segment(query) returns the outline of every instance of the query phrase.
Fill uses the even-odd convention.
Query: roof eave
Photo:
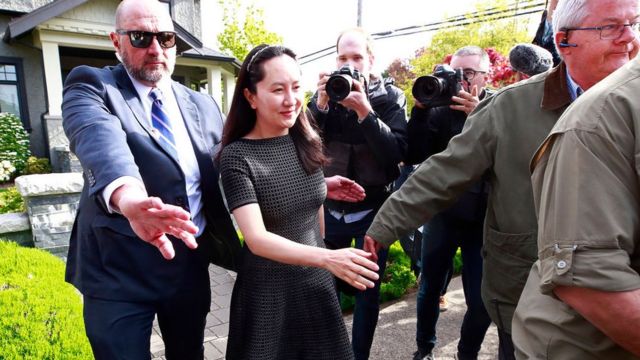
[[[69,10],[70,10],[88,1],[89,0],[57,0],[39,8],[10,22],[7,27],[3,40],[8,42],[30,31],[38,25]]]

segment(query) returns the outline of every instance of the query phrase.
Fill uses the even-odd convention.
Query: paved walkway
[[[370,360],[397,359],[405,359],[410,360],[415,349],[416,299],[414,290],[401,299],[392,303],[383,305],[370,356]],[[212,265],[210,269],[212,296],[212,302],[211,311],[207,317],[207,325],[205,331],[205,360],[211,360],[224,359],[228,329],[229,307],[232,289],[236,274]],[[447,296],[449,303],[449,309],[441,314],[437,327],[438,343],[434,353],[438,360],[448,360],[453,359],[456,352],[459,335],[459,329],[466,307],[460,278],[456,277],[451,282]],[[497,331],[493,324],[489,329],[478,358],[480,360],[490,360],[497,359]],[[164,359],[164,346],[156,324],[151,341],[151,349],[154,359]],[[352,323],[352,315],[345,315],[345,322],[350,332]]]

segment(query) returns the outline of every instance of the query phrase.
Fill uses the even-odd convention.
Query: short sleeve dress
[[[230,323],[226,359],[352,359],[353,355],[336,294],[334,280],[330,272],[317,268],[284,264],[255,255],[245,246],[243,250],[241,264],[232,294],[230,316]],[[325,247],[320,234],[318,211],[326,196],[326,187],[321,169],[310,175],[306,173],[298,157],[294,143],[289,135],[259,140],[240,139],[225,147],[221,156],[221,173],[224,191],[230,210],[252,203],[259,204],[266,229],[291,241],[311,246]]]

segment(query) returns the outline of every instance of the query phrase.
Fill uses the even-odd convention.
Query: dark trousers
[[[162,301],[146,302],[130,302],[106,300],[84,295],[84,319],[87,336],[90,342],[95,359],[100,360],[126,359],[137,360],[150,359],[150,339],[154,317],[156,313],[165,346],[165,359],[203,359],[204,355],[203,341],[207,314],[210,308],[210,287],[207,274],[205,284],[202,280],[196,288],[182,289],[173,296]]]
[[[381,280],[375,281],[375,287],[362,291],[356,293],[356,302],[353,317],[352,340],[352,345],[356,360],[364,359],[368,359],[370,350],[378,320],[379,310],[379,297]],[[332,249],[349,247],[354,237],[356,242],[356,247],[362,249],[364,236],[372,221],[375,215],[374,210],[362,219],[358,221],[350,223],[345,223],[343,219],[338,220],[325,209],[325,243],[328,248]],[[388,250],[380,250],[378,254],[379,278],[382,279],[386,266]]]
[[[417,298],[417,326],[416,339],[418,348],[427,353],[432,351],[436,342],[436,325],[439,315],[439,298],[448,283],[447,276],[458,247],[461,248],[463,264],[462,275],[463,287],[467,308],[461,329],[460,338],[458,345],[458,355],[460,359],[476,359],[485,335],[491,321],[482,302],[480,289],[482,276],[482,260],[481,256],[482,238],[482,223],[466,221],[446,214],[440,213],[433,217],[429,223],[425,225],[422,247],[422,272],[421,281]]]
[[[516,360],[514,344],[513,345],[511,334],[508,333],[498,328],[499,344],[499,349],[498,360]]]

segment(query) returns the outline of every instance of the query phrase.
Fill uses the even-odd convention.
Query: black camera
[[[344,65],[339,69],[330,74],[330,76],[326,83],[325,88],[327,94],[330,100],[336,102],[340,101],[347,97],[349,93],[353,90],[353,80],[355,79],[359,80],[363,77],[357,69],[355,69],[349,65]]]
[[[412,93],[416,100],[429,107],[433,107],[444,106],[454,104],[451,98],[459,93],[462,88],[463,73],[461,69],[454,70],[448,64],[436,65],[433,75],[422,76],[416,79],[412,89]]]

